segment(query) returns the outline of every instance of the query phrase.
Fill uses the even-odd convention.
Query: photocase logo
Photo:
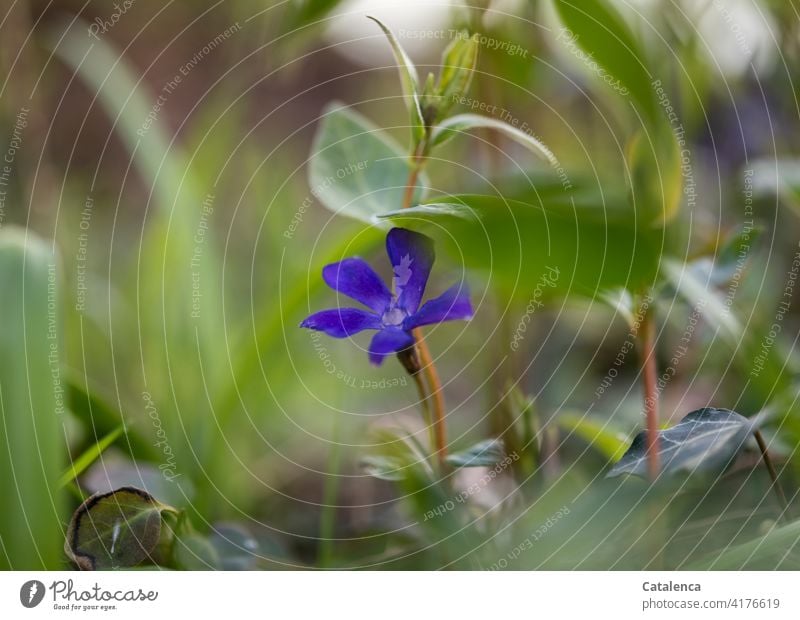
[[[44,597],[45,593],[45,588],[43,582],[36,580],[30,580],[23,584],[20,590],[20,600],[22,605],[27,608],[33,608],[40,604]]]

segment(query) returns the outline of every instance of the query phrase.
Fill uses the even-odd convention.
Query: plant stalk
[[[419,371],[411,375],[414,380],[418,390],[420,401],[422,406],[424,419],[428,429],[429,440],[431,447],[436,446],[436,437],[434,431],[434,424],[430,408],[428,391],[422,375]]]
[[[435,452],[440,471],[445,471],[446,467],[447,445],[446,435],[445,404],[441,382],[421,328],[415,328],[412,333],[421,364],[421,373],[424,373],[427,385],[427,390],[421,385],[421,377],[414,375],[429,418],[428,422],[432,432],[432,443],[431,447]],[[417,145],[411,157],[411,168],[406,184],[403,201],[402,208],[406,209],[412,206],[413,198],[420,172],[423,165],[425,148],[424,142]]]
[[[772,485],[783,511],[782,516],[784,520],[788,520],[788,502],[783,489],[779,482],[777,472],[769,455],[766,443],[759,429],[755,429],[753,433],[761,453],[762,459],[772,481]]]
[[[655,347],[655,326],[652,310],[648,308],[644,313],[637,336],[640,344],[641,369],[644,387],[644,409],[646,424],[646,437],[648,474],[651,481],[656,479],[660,470],[660,461],[658,449],[658,403],[657,380],[657,365]]]

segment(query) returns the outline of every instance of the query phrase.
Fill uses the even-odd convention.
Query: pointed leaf
[[[619,80],[627,89],[646,118],[651,121],[657,121],[657,108],[651,84],[653,78],[646,64],[646,56],[641,46],[622,17],[608,0],[554,0],[558,14],[566,28],[558,34],[559,44],[576,45],[590,55],[591,59],[603,66],[608,73]]]
[[[72,464],[63,472],[58,485],[62,488],[79,476],[110,446],[114,443],[125,430],[123,426],[120,426],[96,442],[71,463]]]
[[[390,43],[398,68],[400,75],[403,93],[411,116],[412,132],[415,137],[415,144],[424,134],[425,121],[420,99],[420,88],[418,75],[415,66],[391,31],[381,21],[371,16],[367,16],[381,28]]]
[[[441,122],[432,130],[431,141],[433,146],[439,145],[455,135],[477,128],[489,128],[499,131],[541,157],[555,167],[558,163],[551,150],[532,135],[499,120],[475,114],[466,113],[456,115]]]

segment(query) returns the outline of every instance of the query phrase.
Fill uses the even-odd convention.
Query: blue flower
[[[369,345],[369,360],[379,366],[387,355],[408,349],[414,342],[412,330],[421,326],[452,320],[470,319],[473,314],[466,285],[456,284],[439,296],[420,305],[435,256],[433,242],[429,237],[406,229],[394,228],[387,234],[386,247],[393,269],[392,290],[390,291],[375,271],[361,258],[350,258],[324,267],[322,273],[324,281],[333,289],[361,303],[369,309],[351,308],[339,308],[321,311],[311,315],[301,323],[301,327],[321,331],[335,338],[349,337],[364,330],[378,330]]]

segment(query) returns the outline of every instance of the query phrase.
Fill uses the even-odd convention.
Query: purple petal
[[[388,232],[386,243],[387,250],[394,272],[393,284],[394,292],[398,299],[398,305],[411,315],[418,309],[435,257],[433,240],[422,234],[400,228],[394,228]]]
[[[382,280],[366,262],[359,258],[349,258],[340,262],[328,265],[322,269],[323,279],[331,288],[365,305],[378,313],[382,313],[387,307],[391,301],[391,294]]]
[[[413,344],[414,340],[412,335],[407,332],[400,329],[392,328],[388,328],[380,331],[373,337],[369,347],[369,358],[371,363],[375,365],[381,365],[386,356],[404,349]]]
[[[342,308],[321,311],[309,316],[301,323],[300,327],[321,331],[334,338],[345,338],[366,329],[380,329],[382,325],[380,317],[370,312],[354,308]]]
[[[462,283],[451,287],[440,296],[428,301],[414,314],[408,317],[404,322],[403,328],[409,330],[421,326],[453,320],[464,320],[472,318],[473,312],[469,298],[469,292],[466,284]]]

